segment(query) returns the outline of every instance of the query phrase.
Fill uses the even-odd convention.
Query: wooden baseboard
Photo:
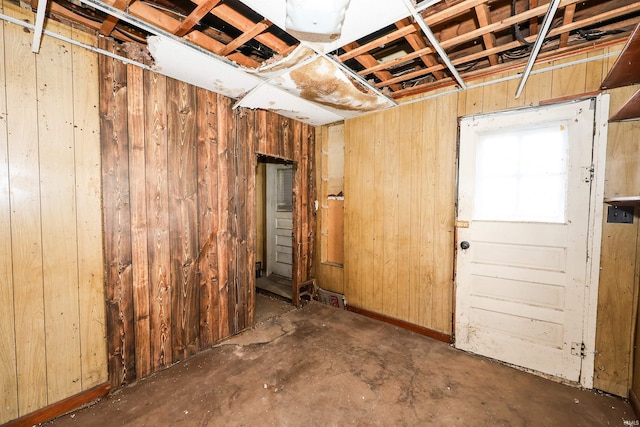
[[[451,343],[451,336],[434,330],[417,325],[398,319],[386,316],[381,314],[357,307],[349,305],[347,305],[347,310],[359,314],[405,329],[447,343]]]
[[[8,422],[4,424],[0,427],[30,427],[53,419],[78,408],[95,400],[106,396],[110,390],[110,383],[105,383],[65,399],[61,401],[19,418]]]
[[[637,396],[633,389],[629,389],[629,399],[632,407],[636,416],[636,417],[640,418],[640,401]]]

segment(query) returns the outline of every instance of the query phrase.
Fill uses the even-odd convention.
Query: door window
[[[478,135],[476,159],[476,185],[474,220],[542,222],[565,223],[568,127],[564,121],[525,129],[516,128],[485,133]]]

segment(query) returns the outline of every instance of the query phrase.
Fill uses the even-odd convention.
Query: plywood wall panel
[[[19,26],[4,21],[0,27],[0,117],[0,200],[0,298],[5,303],[0,318],[0,424],[23,416],[102,383],[106,380],[103,274],[99,126],[96,56],[93,52],[75,50],[70,44],[43,37],[38,55],[31,53],[32,34]],[[35,15],[12,4],[0,2],[3,13],[33,24]],[[95,44],[95,38],[80,34],[56,23],[50,23],[50,28],[59,33]]]
[[[102,208],[102,199],[100,165],[100,134],[98,76],[98,56],[83,48],[72,46],[74,75],[83,77],[73,79],[74,109],[74,133],[75,149],[76,197],[78,253],[78,267],[80,334],[82,373],[82,389],[86,390],[107,382],[106,359],[106,348],[104,276],[102,226],[101,216]],[[71,31],[73,39],[89,45],[97,45],[96,37],[75,29]]]
[[[18,393],[15,331],[14,290],[11,249],[11,220],[8,144],[8,114],[6,92],[6,84],[7,80],[5,63],[3,60],[0,64],[0,301],[5,302],[0,313],[0,387],[3,391],[0,395],[0,406],[3,410],[0,414],[0,425],[18,416]],[[4,56],[4,30],[8,23],[0,23],[0,54]],[[0,1],[0,11],[4,11]]]
[[[43,286],[42,244],[39,156],[37,128],[34,124],[38,122],[36,58],[31,51],[30,40],[24,37],[24,31],[20,27],[4,24],[4,55],[6,76],[11,78],[6,87],[6,94],[8,117],[8,149],[11,211],[17,214],[11,216],[11,249],[14,290],[16,349],[18,388],[19,416],[47,406],[47,381],[45,343],[45,320]]]
[[[81,370],[78,296],[76,215],[73,122],[73,85],[68,76],[72,75],[71,45],[45,37],[42,41],[37,63],[39,101],[38,120],[38,135],[39,139],[41,208],[45,214],[41,216],[43,255],[43,284],[45,307],[47,372],[58,371],[61,375],[48,376],[47,386],[48,401],[55,402],[81,392]],[[68,28],[63,34],[69,37],[71,33]],[[56,63],[57,67],[49,67],[50,63]]]
[[[582,94],[585,92],[586,76],[586,63],[557,69],[552,72],[552,88],[551,95],[552,99],[560,98],[568,96]],[[585,54],[570,58],[556,61],[555,60],[554,65],[560,65],[571,60],[578,60],[586,58],[586,54]]]
[[[435,255],[434,264],[436,268],[434,278],[432,306],[433,313],[432,322],[434,329],[448,333],[452,333],[452,313],[454,289],[452,285],[454,267],[452,254],[454,250],[454,227],[455,211],[444,207],[456,205],[456,184],[457,166],[456,149],[454,144],[437,143],[435,147],[435,157],[438,162],[438,173],[436,177],[434,203],[434,251]],[[437,99],[436,107],[439,126],[437,128],[438,132],[435,136],[435,141],[443,141],[447,140],[457,133],[457,123],[448,119],[458,110],[456,96],[445,96]]]

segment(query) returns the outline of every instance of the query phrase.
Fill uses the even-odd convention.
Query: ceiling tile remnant
[[[341,110],[367,112],[387,108],[394,105],[391,101],[364,88],[360,87],[358,83],[354,82],[341,70],[335,64],[323,57],[319,57],[318,59],[290,72],[289,75],[303,99],[314,102]]]
[[[266,84],[258,87],[249,93],[238,102],[235,106],[254,109],[258,108],[273,111],[283,116],[297,120],[311,125],[316,126],[337,122],[344,120],[345,115],[333,112],[312,102],[307,101],[278,87]]]
[[[150,36],[148,40],[148,47],[155,61],[154,70],[161,74],[195,85],[232,98],[237,99],[262,82],[259,78],[245,72],[239,67],[226,62],[221,59],[189,47],[183,44],[162,36]]]
[[[366,112],[388,108],[395,104],[384,96],[365,87],[348,76],[340,67],[330,60],[317,54],[311,48],[301,45],[289,55],[277,61],[272,61],[256,70],[247,70],[266,79],[269,84],[278,86],[290,93],[303,99],[331,108],[335,111]]]

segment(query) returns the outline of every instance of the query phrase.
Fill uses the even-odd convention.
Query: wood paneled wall
[[[574,96],[597,90],[602,80],[615,60],[615,56],[532,75],[520,99],[514,97],[519,80],[515,79],[421,101],[383,112],[345,121],[345,262],[344,289],[349,304],[448,334],[452,334],[454,243],[457,123],[458,117],[535,105],[543,101]],[[635,307],[637,298],[636,257],[638,225],[603,224],[603,230],[597,328],[595,387],[625,397],[630,386]],[[620,195],[637,195],[640,187],[640,125],[634,122],[613,124],[609,127],[605,197]],[[536,66],[536,70],[572,61],[619,51],[622,45],[592,51],[577,57]],[[612,114],[629,97],[629,88],[610,91]],[[468,82],[472,84],[486,83],[509,74]]]
[[[294,272],[294,284],[311,277],[313,229],[313,168],[314,128],[266,111],[233,110],[231,99],[100,56],[102,133],[108,349],[110,381],[116,387],[159,370],[248,327],[253,324],[256,240],[256,153],[292,160],[297,164],[294,187]],[[103,41],[103,48],[113,50],[113,43]]]
[[[0,302],[0,424],[30,413],[101,384],[107,380],[104,295],[103,280],[97,54],[45,36],[38,54],[31,53],[32,33],[16,25],[1,21],[0,26],[0,105]],[[48,27],[61,34],[87,44],[95,44],[94,37],[51,22]],[[34,15],[9,3],[0,1],[1,12],[33,24]]]

